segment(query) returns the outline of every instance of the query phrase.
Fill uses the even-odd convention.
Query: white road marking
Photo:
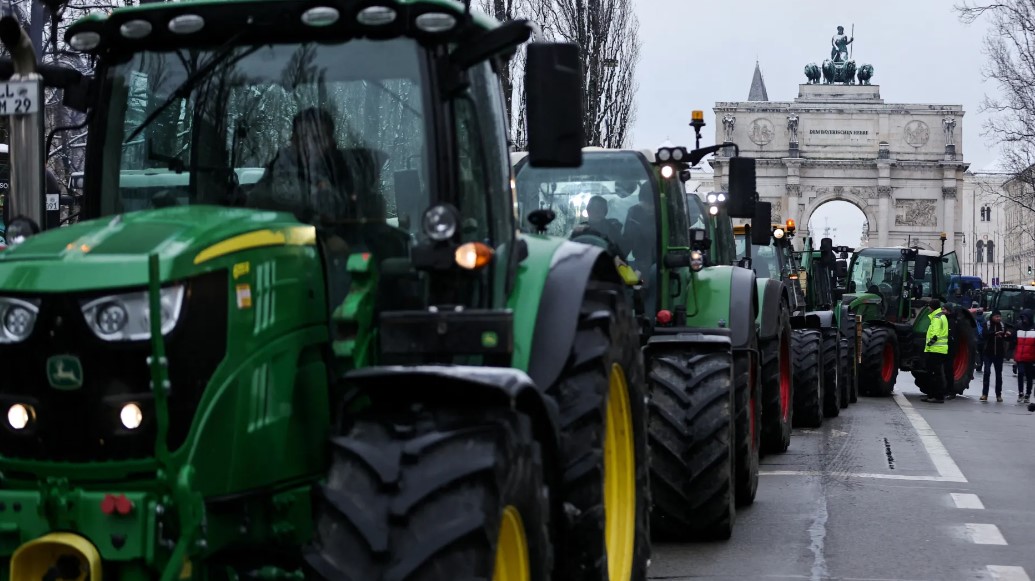
[[[1029,577],[1026,573],[1024,567],[1016,566],[990,565],[986,568],[994,581],[1030,581]]]
[[[932,428],[902,393],[895,392],[893,397],[918,434],[923,445],[940,476],[942,481],[967,483],[968,481],[950,455]]]
[[[1000,532],[997,526],[993,524],[983,524],[967,523],[964,525],[967,534],[972,542],[976,544],[995,545],[1007,545],[1006,541]]]
[[[964,509],[984,509],[983,504],[978,496],[974,494],[962,493],[950,493],[950,495],[957,508]]]
[[[808,530],[811,539],[810,550],[814,554],[814,559],[811,570],[811,581],[819,581],[828,578],[828,574],[824,551],[826,532],[826,525],[828,518],[827,504],[825,496],[821,496],[816,511],[815,510],[813,521]]]
[[[759,476],[828,476],[846,478],[863,478],[893,480],[910,481],[945,482],[952,482],[957,483],[962,481],[957,478],[948,478],[941,476],[870,473],[858,473],[823,471],[795,470],[759,470]]]

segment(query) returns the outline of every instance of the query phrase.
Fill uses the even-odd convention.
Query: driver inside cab
[[[573,237],[585,234],[590,235],[600,235],[614,248],[610,249],[618,256],[625,259],[626,253],[622,244],[621,225],[617,220],[606,218],[609,210],[607,200],[599,195],[594,195],[589,199],[586,209],[587,220],[579,224],[573,231]]]

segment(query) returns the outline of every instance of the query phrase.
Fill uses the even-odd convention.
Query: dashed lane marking
[[[974,494],[964,493],[950,493],[950,495],[957,508],[964,509],[984,509],[983,504],[978,496]]]
[[[1030,581],[1029,577],[1026,573],[1024,567],[1016,566],[990,565],[986,568],[994,581]]]
[[[966,523],[965,526],[966,533],[974,544],[997,545],[1007,545],[1007,542],[1000,532],[997,526],[993,524],[986,524]]]

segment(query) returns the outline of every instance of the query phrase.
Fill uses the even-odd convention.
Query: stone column
[[[942,230],[947,236],[945,245],[946,251],[952,251],[956,250],[955,241],[955,235],[956,231],[955,224],[957,196],[957,189],[955,186],[947,187],[942,186],[943,206],[943,219]]]
[[[877,246],[882,247],[888,246],[888,238],[890,207],[892,196],[892,189],[890,185],[878,186],[879,209],[878,212],[878,242]]]
[[[786,159],[785,162],[787,173],[787,178],[785,200],[786,205],[784,213],[784,220],[789,219],[793,219],[796,224],[800,221],[799,208],[801,191],[800,190],[800,167],[801,161],[798,159]],[[807,231],[808,224],[798,224],[798,228]]]

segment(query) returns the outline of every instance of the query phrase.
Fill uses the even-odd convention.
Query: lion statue
[[[836,63],[828,59],[823,61],[822,70],[825,84],[841,83],[846,84],[855,84],[856,65],[853,59],[843,63]]]
[[[857,75],[858,79],[860,85],[871,85],[870,80],[874,73],[874,69],[872,65],[868,64],[864,64],[859,67]]]
[[[807,84],[818,84],[820,81],[820,77],[821,73],[819,67],[814,63],[809,63],[804,67],[804,72],[808,79]]]

